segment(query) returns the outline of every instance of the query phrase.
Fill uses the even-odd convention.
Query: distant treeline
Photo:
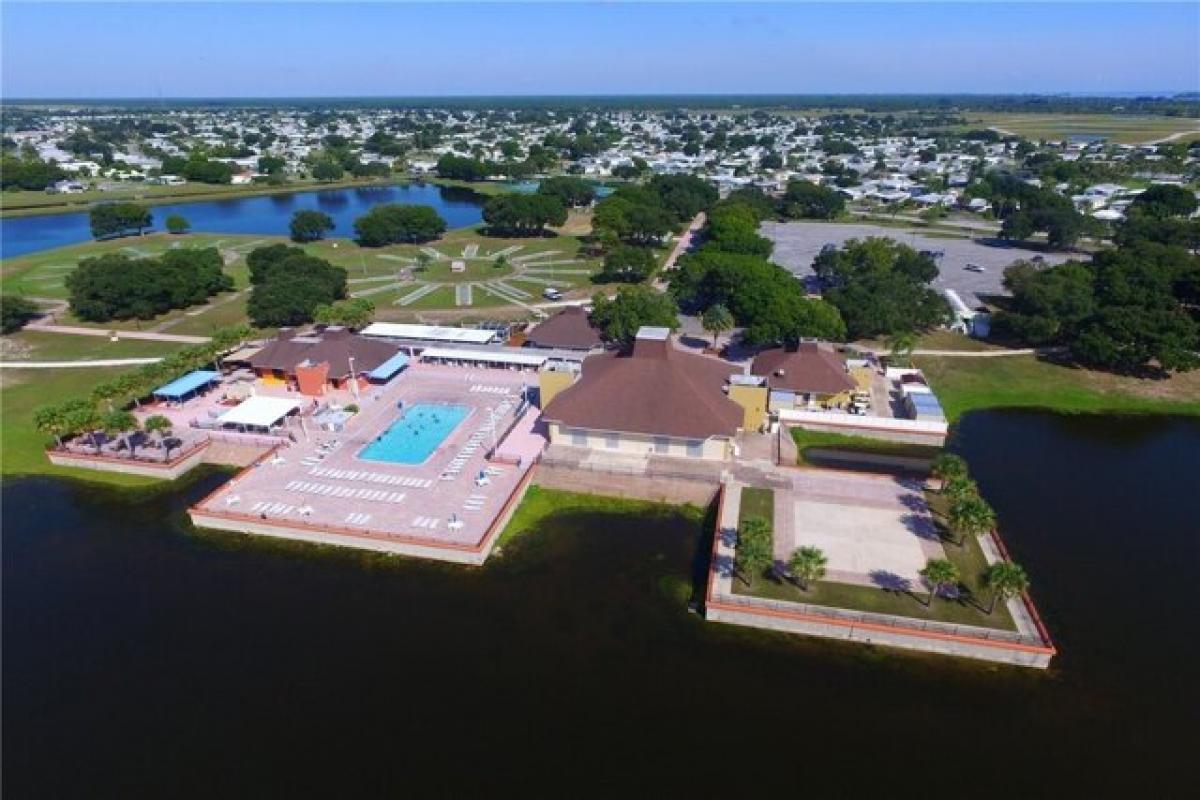
[[[770,94],[714,95],[503,96],[394,98],[376,97],[316,98],[182,98],[166,100],[128,99],[28,99],[7,101],[10,108],[75,106],[74,112],[84,116],[94,113],[97,108],[117,108],[130,112],[154,113],[166,110],[193,108],[219,109],[224,108],[265,109],[286,108],[505,109],[608,110],[733,109],[799,110],[808,109],[864,109],[870,111],[929,110],[960,110],[1002,112],[1090,113],[1200,117],[1200,98],[1194,92],[1163,96],[1106,96],[971,94],[830,94],[784,95]],[[60,107],[60,113],[69,114],[73,110]]]

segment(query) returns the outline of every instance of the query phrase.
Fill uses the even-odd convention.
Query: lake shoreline
[[[93,205],[106,202],[134,202],[146,206],[175,205],[214,202],[309,192],[333,191],[346,189],[399,187],[429,185],[468,190],[485,197],[502,191],[496,183],[473,184],[469,182],[435,178],[425,180],[413,178],[386,178],[382,179],[358,179],[319,183],[308,182],[278,186],[249,185],[244,188],[191,194],[166,194],[140,198],[129,197],[122,192],[115,192],[113,198],[36,206],[9,207],[4,202],[5,197],[13,193],[0,193],[0,220],[44,216],[56,216],[74,213],[86,213]]]

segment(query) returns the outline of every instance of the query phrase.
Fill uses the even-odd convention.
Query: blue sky
[[[1200,87],[1200,4],[1141,3],[703,4],[343,4],[16,3],[3,0],[0,64],[4,97],[157,97],[389,96],[513,94],[1197,91]]]

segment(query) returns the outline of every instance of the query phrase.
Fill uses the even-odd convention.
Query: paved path
[[[143,357],[141,358],[107,359],[71,361],[0,361],[0,369],[49,369],[136,366],[160,362],[162,357]]]
[[[855,216],[862,217],[884,218],[926,226],[933,232],[937,232],[936,228],[956,228],[966,231],[997,234],[1001,228],[999,224],[984,221],[945,219],[930,221],[913,214],[898,213],[893,215],[883,210],[876,210],[850,209],[850,214]]]
[[[952,350],[918,349],[912,351],[911,356],[951,357],[986,358],[1032,355],[1051,355],[1066,352],[1067,348],[1063,347],[1042,347],[1038,348],[1029,348],[975,351],[963,350]],[[878,356],[891,355],[891,351],[885,349],[873,350],[869,349],[865,352],[870,352]]]
[[[208,342],[211,337],[151,332],[153,331],[135,331],[115,330],[117,338],[196,344]],[[27,330],[38,332],[107,337],[115,332],[111,329],[103,329],[47,324],[38,325],[36,321],[26,326]]]
[[[250,290],[246,289],[234,292],[227,296],[215,300],[197,308],[188,310],[178,317],[165,321],[149,329],[150,332],[161,333],[189,319],[203,314],[244,297]]]

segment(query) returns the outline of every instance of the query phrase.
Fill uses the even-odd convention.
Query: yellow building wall
[[[731,385],[729,389],[729,399],[739,404],[744,409],[743,423],[742,427],[746,431],[758,431],[766,424],[768,416],[768,389],[764,386],[749,386]]]
[[[576,377],[574,373],[562,371],[545,370],[540,372],[538,376],[541,408],[545,409],[555,396],[573,384]]]

